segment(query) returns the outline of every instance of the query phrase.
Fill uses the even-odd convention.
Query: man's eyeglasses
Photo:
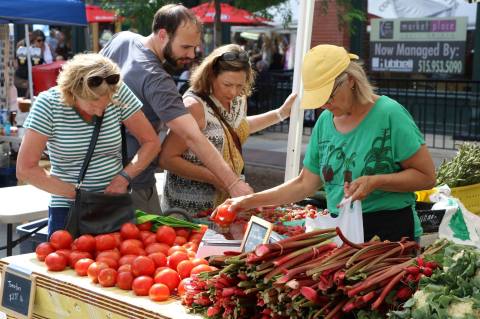
[[[249,57],[247,53],[245,52],[224,52],[219,58],[219,60],[226,61],[232,61],[249,62]]]
[[[87,80],[87,83],[90,88],[95,88],[101,85],[103,83],[104,79],[106,83],[110,85],[115,85],[119,82],[120,78],[120,74],[113,74],[106,77],[96,76],[89,77]]]

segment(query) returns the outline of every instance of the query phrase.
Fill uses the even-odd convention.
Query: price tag
[[[0,309],[4,312],[16,318],[26,319],[32,317],[32,313],[35,294],[35,276],[32,276],[31,271],[15,264],[11,264],[6,266],[1,283],[0,294],[1,305]]]
[[[273,224],[255,216],[252,216],[248,224],[248,226],[240,248],[241,252],[246,252],[253,251],[257,245],[268,243],[270,234],[273,228]]]

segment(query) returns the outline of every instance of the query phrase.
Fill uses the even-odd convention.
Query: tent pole
[[[25,43],[27,50],[27,55],[28,75],[28,85],[30,96],[31,101],[32,103],[34,99],[33,90],[32,68],[31,58],[30,45],[29,29],[29,25],[25,23]]]
[[[303,125],[304,111],[300,107],[300,101],[302,97],[301,72],[301,68],[303,63],[303,59],[306,53],[310,49],[314,7],[315,0],[310,0],[306,1],[300,1],[300,7],[296,40],[294,72],[293,78],[292,91],[299,93],[293,106],[290,117],[287,151],[287,155],[285,173],[285,181],[291,180],[297,176],[299,172],[299,165],[302,148]]]

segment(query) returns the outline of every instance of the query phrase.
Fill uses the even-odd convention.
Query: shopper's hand
[[[375,182],[375,176],[362,176],[349,183],[345,181],[344,188],[344,193],[346,198],[352,197],[352,202],[356,200],[361,200],[365,199],[368,195],[376,189]]]
[[[225,201],[222,205],[228,205],[229,207],[229,211],[236,212],[241,212],[251,208],[247,206],[247,196],[239,196],[241,197],[230,198]]]
[[[229,193],[231,197],[236,197],[240,196],[247,195],[254,193],[253,189],[251,188],[249,184],[241,180],[233,185],[229,190]]]
[[[110,183],[105,190],[105,193],[112,194],[123,194],[127,192],[127,189],[129,184],[127,180],[123,177],[119,175],[117,175]]]
[[[284,102],[284,103],[278,110],[283,120],[289,117],[291,113],[291,109],[295,100],[297,96],[297,94],[295,93],[291,93]]]

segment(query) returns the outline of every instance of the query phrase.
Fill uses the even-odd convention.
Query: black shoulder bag
[[[94,235],[118,231],[123,224],[127,222],[132,222],[136,219],[132,199],[130,193],[120,194],[108,194],[85,191],[81,189],[82,183],[95,148],[103,118],[104,117],[94,117],[95,126],[90,143],[88,151],[79,175],[76,187],[76,198],[69,211],[65,229],[71,233],[74,238],[84,234],[90,234]],[[127,164],[125,132],[122,124],[122,157],[123,167]]]

